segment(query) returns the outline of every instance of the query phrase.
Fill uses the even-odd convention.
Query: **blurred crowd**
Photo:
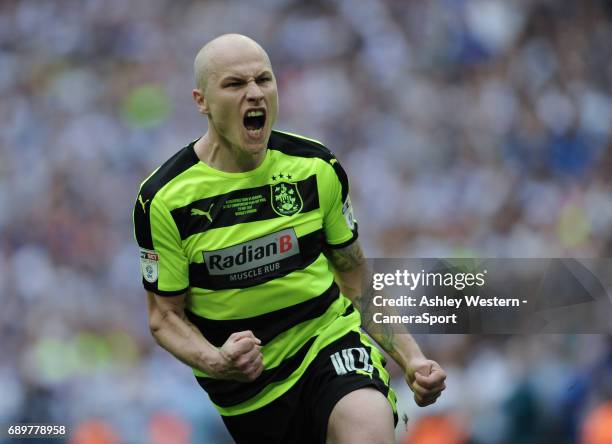
[[[0,320],[0,423],[45,422],[70,425],[72,443],[135,443],[228,442],[222,423],[187,369],[154,344],[149,335],[131,214],[140,181],[174,152],[202,134],[206,124],[191,101],[193,55],[207,40],[226,32],[241,32],[257,40],[269,52],[278,82],[280,101],[278,128],[320,139],[338,155],[351,179],[351,196],[360,224],[360,239],[370,257],[605,257],[612,251],[612,2],[604,0],[343,0],[302,2],[298,0],[224,1],[120,0],[3,0],[0,4]],[[612,443],[612,341],[608,335],[571,336],[495,337],[442,335],[418,337],[427,353],[449,370],[448,389],[435,406],[418,410],[395,367],[394,377],[406,423],[398,425],[398,440],[412,444]]]

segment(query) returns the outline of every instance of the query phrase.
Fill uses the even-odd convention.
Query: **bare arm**
[[[245,381],[253,381],[263,370],[262,358],[260,350],[260,341],[249,331],[232,333],[222,347],[218,348],[211,344],[202,334],[187,318],[184,311],[186,294],[167,297],[147,292],[148,304],[149,326],[152,334],[158,344],[182,362],[218,379],[231,379]]]
[[[404,371],[406,379],[414,393],[417,404],[423,406],[433,403],[445,387],[444,380],[446,376],[444,372],[436,362],[426,359],[417,343],[407,330],[397,335],[388,324],[374,324],[371,309],[373,299],[372,272],[368,267],[360,243],[356,241],[347,247],[339,249],[327,249],[326,255],[332,264],[337,282],[343,294],[350,299],[361,314],[363,328],[396,362]],[[377,307],[377,310],[390,315],[396,314],[393,307]]]

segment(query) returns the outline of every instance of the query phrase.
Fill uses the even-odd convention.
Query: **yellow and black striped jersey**
[[[214,346],[221,346],[232,332],[250,330],[262,341],[264,371],[255,381],[248,383],[213,379],[194,368],[194,374],[222,415],[237,415],[262,407],[287,391],[300,377],[320,349],[359,325],[359,314],[339,291],[323,249],[347,246],[357,238],[357,226],[351,208],[346,174],[332,153],[319,142],[283,132],[273,130],[263,163],[251,172],[227,173],[212,168],[199,160],[194,150],[195,141],[183,148],[142,183],[134,211],[135,236],[140,248],[143,283],[146,289],[162,296],[186,293],[186,313],[189,319]]]

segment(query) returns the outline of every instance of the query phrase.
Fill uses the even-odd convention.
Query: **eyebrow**
[[[240,81],[244,81],[244,78],[231,75],[229,76],[224,77],[221,79],[221,83],[228,82]]]
[[[226,82],[240,81],[244,81],[244,77],[234,74],[229,74],[221,79],[221,83]],[[256,75],[255,78],[259,78],[265,75],[267,75],[271,76],[272,74],[270,70],[266,69],[265,70]]]

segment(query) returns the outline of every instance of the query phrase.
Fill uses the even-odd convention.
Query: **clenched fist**
[[[260,348],[261,341],[249,330],[231,334],[224,344],[218,350],[218,356],[216,361],[212,364],[213,372],[212,376],[219,379],[227,379],[248,382],[255,380],[263,370],[263,358]]]
[[[411,361],[405,376],[408,384],[413,392],[415,401],[419,406],[423,407],[434,403],[446,387],[445,382],[446,374],[437,362],[423,358],[419,358]]]

